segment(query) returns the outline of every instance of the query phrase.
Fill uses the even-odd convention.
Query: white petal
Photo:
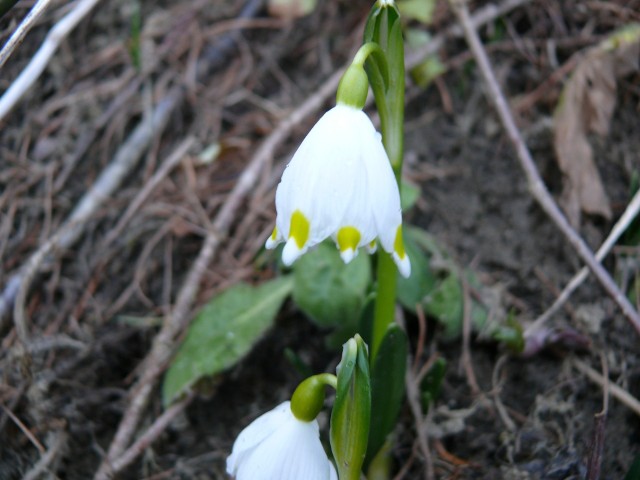
[[[234,475],[244,456],[251,450],[276,431],[282,423],[286,421],[292,416],[290,408],[290,402],[288,401],[281,404],[272,410],[262,415],[255,420],[242,431],[234,443],[231,455],[227,459],[226,465],[228,474]]]
[[[249,454],[239,467],[235,480],[328,480],[331,475],[327,457],[319,439],[317,422],[301,422],[291,415],[276,431],[253,450]]]
[[[326,113],[311,130],[298,149],[284,172],[276,193],[276,203],[278,228],[284,237],[288,239],[290,216],[297,208],[310,220],[311,229],[308,247],[312,247],[335,232],[344,216],[354,192],[354,182],[364,181],[361,162],[362,142],[375,131],[370,121],[362,111],[343,105],[338,105]]]
[[[287,266],[291,266],[300,256],[306,252],[307,248],[299,248],[294,238],[290,238],[285,244],[283,251],[282,256],[283,263]]]
[[[404,258],[400,258],[400,257],[395,251],[392,253],[392,257],[397,266],[399,271],[404,278],[409,278],[411,274],[411,266],[410,262],[409,257],[405,252]]]

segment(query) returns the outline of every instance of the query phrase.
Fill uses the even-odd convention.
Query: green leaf
[[[446,371],[447,361],[443,358],[437,358],[423,379],[420,386],[421,390],[421,398],[423,410],[426,413],[437,398],[439,396],[442,384]]]
[[[406,251],[411,261],[411,274],[409,278],[405,278],[398,274],[397,283],[397,297],[400,304],[408,310],[415,313],[417,304],[422,304],[425,297],[431,293],[435,287],[436,283],[436,279],[431,270],[428,256],[418,247],[411,234],[405,236],[404,242]]]
[[[453,274],[449,274],[425,300],[425,308],[427,312],[435,317],[444,327],[444,337],[448,339],[452,339],[460,335],[462,329],[463,311],[463,294],[461,285],[459,279]]]
[[[406,211],[414,206],[421,194],[421,190],[419,186],[402,180],[402,186],[400,191],[401,201],[401,210]]]
[[[331,416],[330,441],[340,480],[359,480],[363,463],[367,449],[367,443],[371,418],[371,387],[369,373],[369,361],[367,355],[367,346],[358,334],[345,344],[341,361],[337,370],[337,390]]]
[[[369,445],[365,465],[369,464],[383,445],[388,435],[395,426],[405,392],[405,378],[408,349],[408,342],[405,332],[395,323],[389,326],[379,348],[372,367],[371,374],[371,423],[369,435]]]
[[[283,302],[293,289],[293,279],[289,276],[268,281],[257,287],[241,283],[230,288],[211,300],[200,312],[190,327],[184,342],[179,349],[164,379],[163,388],[163,402],[166,408],[188,389],[237,363],[272,324]]]
[[[434,79],[444,74],[447,70],[446,66],[441,61],[437,55],[432,55],[427,57],[420,63],[413,68],[410,72],[413,80],[419,87],[424,88],[428,87]]]
[[[355,327],[357,323],[371,276],[371,269],[369,258],[365,255],[359,255],[350,263],[345,265],[341,258],[336,247],[326,242],[318,245],[318,248],[305,254],[294,265],[294,276],[293,299],[300,309],[321,327],[351,325]]]
[[[636,456],[630,468],[624,478],[624,480],[640,480],[640,455],[639,455],[637,456]]]
[[[415,20],[427,25],[431,23],[435,6],[435,0],[398,0],[397,5],[403,17]]]

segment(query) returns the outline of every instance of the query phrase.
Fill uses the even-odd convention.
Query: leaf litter
[[[600,44],[587,50],[564,89],[560,102],[555,113],[554,146],[559,166],[565,177],[561,199],[561,203],[571,224],[576,227],[580,226],[582,213],[601,216],[608,220],[612,218],[611,205],[595,162],[592,148],[587,135],[591,132],[604,137],[609,133],[611,120],[615,107],[618,80],[639,69],[638,60],[640,53],[640,24],[632,24],[617,31]]]

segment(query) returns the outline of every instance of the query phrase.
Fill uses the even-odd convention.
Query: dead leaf
[[[604,137],[608,132],[616,101],[617,79],[639,69],[638,58],[640,51],[640,25],[634,24],[620,30],[596,47],[590,48],[579,62],[572,76],[565,87],[561,99],[554,116],[554,145],[559,166],[565,177],[560,201],[571,224],[575,227],[579,227],[582,212],[610,219],[612,214],[610,204],[593,158],[593,152],[586,135],[591,131]]]

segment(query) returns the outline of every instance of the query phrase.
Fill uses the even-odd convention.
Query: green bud
[[[348,105],[358,109],[363,109],[365,105],[369,87],[368,77],[362,65],[353,63],[346,70],[341,79],[338,87],[336,99],[338,104]]]
[[[322,409],[325,397],[325,385],[336,387],[336,376],[329,374],[320,374],[308,378],[301,382],[294,392],[291,399],[291,411],[298,420],[309,422],[314,420]]]
[[[344,345],[342,358],[337,370],[338,375],[336,396],[331,417],[331,425],[330,440],[340,480],[359,480],[364,459],[366,455],[371,412],[371,397],[367,346],[358,334]]]

